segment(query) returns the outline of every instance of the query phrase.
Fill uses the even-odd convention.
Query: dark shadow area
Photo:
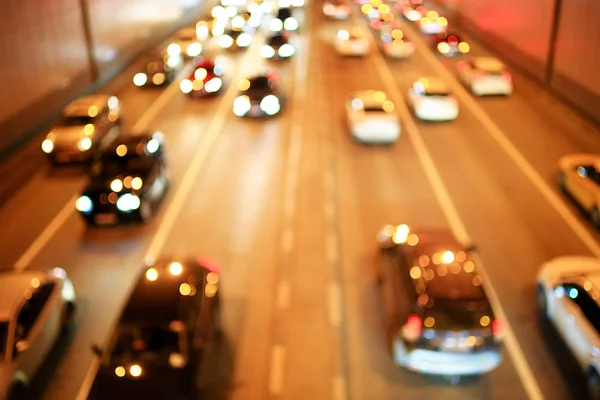
[[[148,228],[146,224],[132,223],[127,225],[104,227],[89,227],[83,232],[79,243],[79,247],[87,252],[129,252],[142,244],[144,238]]]
[[[46,176],[49,178],[58,178],[71,177],[88,176],[90,168],[90,163],[81,163],[67,164],[63,165],[53,164],[47,160],[45,161],[48,166],[46,172]]]
[[[199,391],[198,400],[226,400],[229,396],[229,392],[232,388],[233,383],[234,365],[234,353],[230,342],[226,334],[221,333],[205,354],[207,358],[203,368],[199,371],[199,375],[197,379],[197,384]]]

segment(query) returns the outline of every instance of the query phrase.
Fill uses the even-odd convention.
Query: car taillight
[[[408,318],[402,330],[402,334],[405,339],[409,341],[413,341],[417,340],[420,336],[422,328],[422,321],[420,317],[412,313]]]
[[[495,319],[492,323],[492,332],[494,336],[494,338],[498,339],[502,339],[504,336],[504,326],[503,322],[499,319]]]
[[[476,79],[481,79],[485,77],[485,74],[481,72],[477,72],[479,73],[476,73]]]
[[[503,72],[502,75],[502,77],[506,80],[510,82],[511,80],[512,82],[512,77],[510,73],[508,72]]]

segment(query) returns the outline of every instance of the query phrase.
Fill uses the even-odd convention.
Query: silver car
[[[0,274],[0,400],[8,400],[25,399],[28,384],[40,367],[64,328],[71,321],[74,309],[75,293],[73,286],[64,269],[56,268],[48,272],[37,271],[17,272],[8,272]]]

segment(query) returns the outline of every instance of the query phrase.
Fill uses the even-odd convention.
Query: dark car
[[[293,45],[289,43],[289,37],[287,33],[283,32],[274,32],[268,37],[265,45],[261,49],[260,53],[263,58],[274,59],[284,59],[289,58],[293,56],[295,52]]]
[[[470,47],[468,43],[462,40],[458,35],[451,33],[441,33],[435,38],[434,45],[435,49],[438,53],[448,57],[453,56],[460,54],[466,54],[470,51]]]
[[[238,116],[257,117],[266,117],[273,116],[279,113],[283,105],[283,99],[280,92],[278,76],[274,71],[266,74],[254,76],[248,79],[244,79],[239,82],[238,87],[240,90],[238,97],[234,100],[233,107],[234,114]]]
[[[183,59],[180,55],[171,57],[164,53],[159,53],[146,58],[141,62],[139,71],[134,75],[133,80],[134,85],[141,87],[156,87],[168,85],[170,83],[175,79],[178,69],[183,64]]]
[[[89,182],[82,194],[76,201],[76,207],[88,225],[114,225],[131,222],[145,222],[151,218],[166,193],[169,183],[164,151],[163,136],[160,132],[133,135],[120,139],[104,151],[93,167]]]
[[[478,259],[472,250],[460,244],[450,232],[433,230],[412,230],[406,225],[387,225],[380,231],[377,237],[381,251],[381,260],[379,277],[385,305],[390,348],[395,363],[411,370],[426,374],[448,376],[455,380],[467,375],[480,375],[495,369],[502,361],[502,347],[503,325],[501,320],[496,316],[484,289]]]
[[[195,400],[199,398],[200,375],[210,369],[208,354],[220,331],[219,310],[219,271],[210,263],[188,259],[162,259],[152,265],[145,266],[140,273],[130,296],[105,349],[94,346],[94,350],[100,360],[100,366],[89,396],[90,400],[145,399],[178,399]]]
[[[182,92],[191,96],[192,97],[200,97],[214,95],[220,92],[223,86],[224,65],[221,61],[219,55],[213,59],[207,58],[199,58],[194,61],[195,68],[188,78],[182,80],[180,84],[180,88]]]
[[[95,94],[78,98],[66,107],[60,120],[54,124],[42,143],[41,148],[51,162],[59,164],[88,161],[92,160],[102,148],[110,144],[120,133],[120,103],[117,97],[106,94]]]
[[[284,7],[286,8],[279,8],[275,17],[271,20],[270,25],[270,30],[273,32],[277,32],[284,31],[293,32],[298,30],[298,21],[293,15],[291,8]]]

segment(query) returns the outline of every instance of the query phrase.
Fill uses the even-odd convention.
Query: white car
[[[424,16],[426,12],[425,8],[423,6],[409,5],[408,6],[404,6],[402,9],[402,13],[407,20],[411,22],[417,22],[421,20]]]
[[[399,119],[394,110],[394,104],[383,91],[367,90],[353,93],[350,97],[346,105],[346,109],[347,119],[353,138],[361,142],[368,143],[393,143],[399,138],[401,131]]]
[[[425,34],[438,34],[446,32],[448,23],[447,19],[445,17],[441,17],[436,11],[428,11],[425,16],[420,19],[419,24],[421,32]]]
[[[346,56],[364,56],[368,54],[370,46],[364,30],[358,26],[350,30],[352,31],[342,30],[338,31],[335,43],[335,49],[338,54]]]
[[[349,18],[351,14],[350,8],[345,2],[338,0],[329,0],[324,3],[323,8],[323,12],[326,17],[337,20],[344,20]]]
[[[414,82],[408,93],[408,98],[417,118],[426,121],[448,121],[456,119],[459,113],[458,103],[447,84],[439,78],[428,77],[423,77]]]
[[[537,281],[537,300],[541,316],[552,324],[560,335],[587,377],[588,389],[591,399],[600,399],[600,259],[582,256],[568,256],[556,258],[545,263],[540,270]]]
[[[199,40],[198,39],[196,27],[191,27],[183,28],[176,33],[173,41],[167,46],[167,52],[169,56],[174,57],[181,55],[185,58],[193,58],[201,55],[203,48]]]
[[[49,353],[65,327],[72,321],[75,307],[75,290],[64,269],[56,268],[48,272],[37,271],[15,272],[3,272],[0,277],[0,399],[28,399],[27,387]]]
[[[513,90],[512,75],[506,69],[505,65],[498,59],[491,57],[477,57],[470,60],[465,60],[457,62],[458,76],[462,83],[470,89],[472,93],[478,96],[491,95],[507,95],[511,94]]]
[[[401,39],[394,39],[391,41],[383,44],[383,51],[386,56],[393,59],[405,59],[410,57],[415,52],[415,48],[414,44],[405,40]]]

